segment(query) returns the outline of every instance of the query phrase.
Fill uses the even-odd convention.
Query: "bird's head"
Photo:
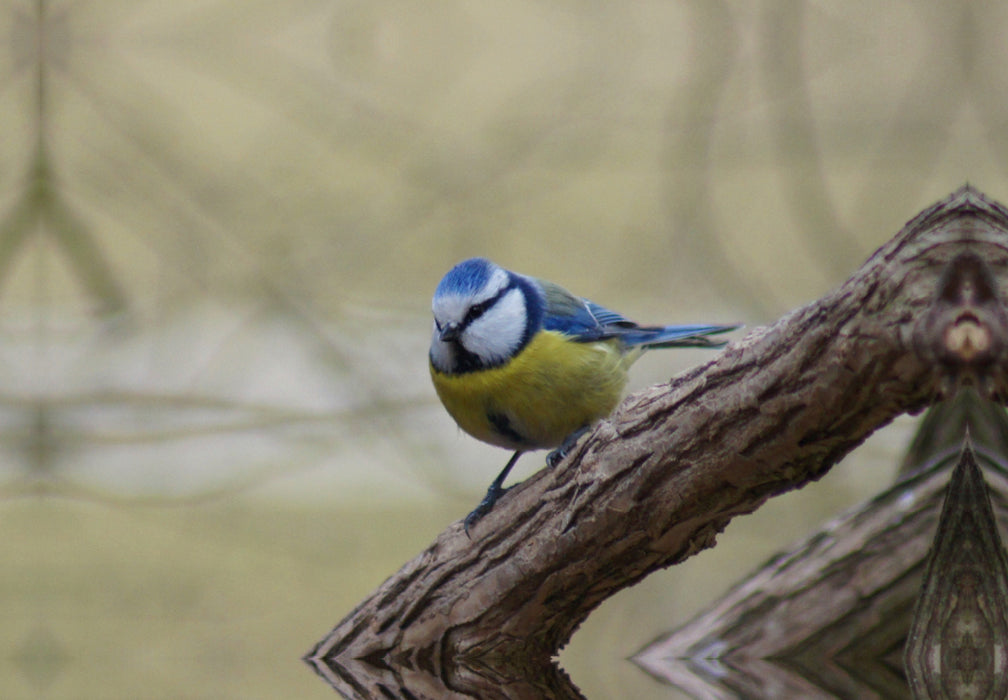
[[[533,293],[531,280],[510,272],[483,258],[472,258],[458,264],[443,277],[433,296],[432,309],[434,318],[430,352],[430,359],[436,369],[447,374],[457,374],[505,364],[528,340],[533,331],[529,318],[529,295]]]

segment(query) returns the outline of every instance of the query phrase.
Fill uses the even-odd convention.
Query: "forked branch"
[[[917,412],[964,381],[974,382],[988,397],[1007,397],[1008,317],[1003,292],[1008,274],[1008,211],[967,186],[914,218],[837,290],[728,346],[718,357],[663,384],[629,397],[554,469],[541,471],[511,491],[473,528],[471,541],[456,522],[366,599],[309,653],[305,660],[348,697],[412,696],[417,697],[577,697],[577,691],[550,660],[590,612],[612,594],[705,548],[734,516],[751,512],[771,497],[814,481],[873,432],[904,412]]]

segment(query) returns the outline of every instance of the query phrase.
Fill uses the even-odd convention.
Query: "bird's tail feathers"
[[[629,346],[639,346],[647,348],[694,347],[715,348],[724,346],[728,341],[710,338],[710,336],[732,331],[740,327],[739,325],[682,325],[680,326],[670,326],[640,327],[629,329],[620,335],[621,340]]]

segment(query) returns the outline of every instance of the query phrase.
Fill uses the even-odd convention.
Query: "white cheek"
[[[501,361],[511,356],[518,348],[525,333],[527,317],[524,297],[520,290],[514,289],[506,294],[480,317],[471,323],[462,336],[462,341],[466,349],[480,357],[490,361]]]

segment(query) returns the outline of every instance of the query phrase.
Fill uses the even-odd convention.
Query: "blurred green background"
[[[836,287],[916,212],[968,181],[995,198],[1008,198],[1007,6],[996,2],[635,2],[179,1],[49,1],[0,3],[0,399],[0,694],[5,698],[329,698],[335,695],[298,659],[364,596],[475,504],[508,455],[460,434],[433,396],[426,367],[430,294],[449,266],[474,253],[557,282],[642,321],[766,323]],[[690,616],[773,553],[888,484],[915,422],[908,418],[879,433],[820,482],[731,524],[716,547],[608,601],[576,635],[560,661],[589,697],[679,698],[623,659]],[[658,382],[711,356],[701,351],[651,353],[636,366],[632,389]],[[519,462],[518,479],[542,464],[534,455]]]

